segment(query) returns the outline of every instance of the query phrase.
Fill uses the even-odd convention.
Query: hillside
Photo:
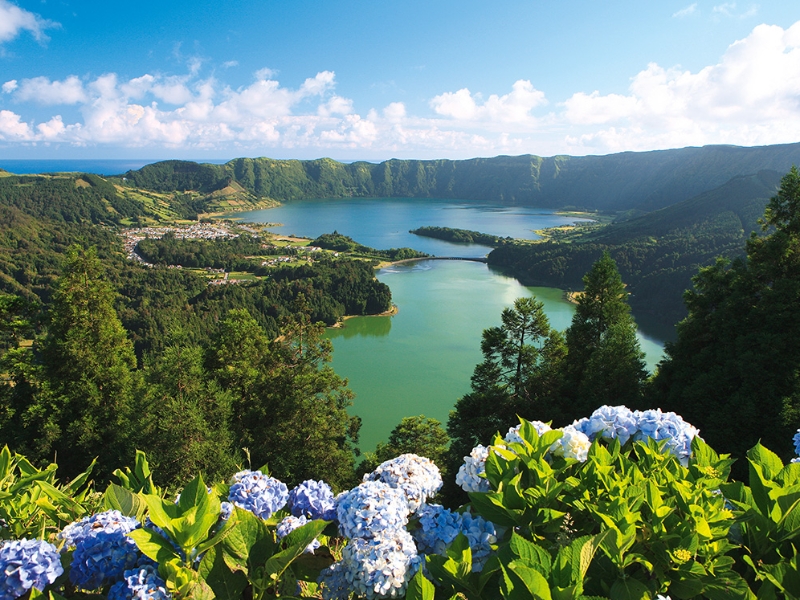
[[[282,201],[312,198],[367,197],[424,197],[475,201],[548,208],[574,207],[605,211],[653,211],[688,199],[719,187],[732,178],[766,169],[784,173],[794,164],[800,164],[800,143],[748,148],[729,146],[710,146],[635,153],[630,152],[601,156],[570,157],[504,156],[466,160],[391,160],[376,164],[361,162],[345,164],[327,158],[309,161],[239,158],[222,165],[174,161],[156,163],[125,174],[124,184],[158,192],[190,191],[206,195],[232,190],[251,199],[267,198]]]
[[[691,278],[700,266],[711,264],[719,255],[731,258],[743,255],[745,242],[751,232],[759,230],[758,222],[770,197],[775,194],[782,175],[774,171],[762,171],[755,175],[735,177],[723,185],[684,201],[631,220],[612,224],[597,230],[579,230],[571,237],[524,246],[505,246],[495,249],[489,256],[489,264],[506,270],[527,284],[545,285],[571,289],[581,289],[583,275],[606,249],[610,252],[631,292],[630,304],[638,314],[647,313],[665,324],[673,324],[685,315],[681,292],[691,286]]]

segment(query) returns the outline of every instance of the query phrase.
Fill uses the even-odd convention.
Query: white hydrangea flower
[[[550,449],[554,456],[575,459],[581,462],[585,462],[588,457],[588,452],[591,446],[591,442],[587,435],[570,425],[560,429],[564,435],[552,445]]]
[[[491,489],[488,480],[482,476],[485,472],[485,463],[488,456],[489,449],[479,444],[471,451],[470,455],[464,458],[464,463],[460,468],[456,476],[456,483],[467,492],[487,492]]]

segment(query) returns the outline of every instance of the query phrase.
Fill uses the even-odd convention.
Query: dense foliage
[[[788,439],[800,419],[800,381],[797,368],[800,357],[800,313],[800,173],[795,167],[783,179],[779,193],[769,202],[763,224],[769,233],[766,237],[752,236],[747,244],[747,259],[730,262],[720,259],[716,264],[701,270],[694,280],[694,287],[684,296],[690,315],[677,326],[678,339],[666,349],[667,358],[661,364],[653,387],[653,401],[685,414],[701,427],[709,442],[740,456],[759,439],[785,456],[789,450]]]
[[[410,231],[412,234],[434,238],[456,243],[478,244],[493,247],[501,246],[512,241],[512,238],[508,237],[504,238],[500,236],[482,233],[477,231],[445,227],[429,226],[425,226]]]
[[[427,254],[407,247],[401,248],[394,248],[387,250],[378,250],[358,243],[348,236],[339,233],[335,231],[330,234],[323,234],[311,242],[309,245],[339,252],[348,252],[392,261],[416,258],[423,258],[428,256]]]
[[[750,233],[758,229],[758,219],[779,185],[780,175],[776,172],[765,171],[754,175],[735,178],[719,188],[662,209],[600,228],[580,229],[566,240],[558,238],[530,245],[505,245],[491,251],[488,263],[512,274],[528,285],[543,285],[571,289],[580,289],[583,275],[604,252],[608,252],[616,262],[624,280],[629,287],[631,305],[637,314],[645,314],[669,326],[685,316],[686,312],[681,297],[684,290],[691,286],[691,279],[699,267],[711,265],[719,255],[731,258],[741,256]]]

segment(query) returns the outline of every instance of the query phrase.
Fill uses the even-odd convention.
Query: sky
[[[308,159],[327,156],[340,160],[463,158],[504,154],[584,155],[720,144],[748,146],[800,142],[800,1],[766,0],[759,2],[598,0],[402,0],[135,0],[0,0],[0,158],[154,158],[228,159],[241,156]]]

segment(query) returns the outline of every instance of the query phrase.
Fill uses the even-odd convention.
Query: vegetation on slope
[[[200,164],[183,161],[165,161],[128,172],[121,184],[165,193],[190,192],[209,196],[238,186],[253,199],[267,198],[284,201],[312,198],[373,197],[414,197],[454,199],[551,208],[586,208],[611,211],[639,210],[652,211],[690,198],[718,187],[732,178],[766,169],[785,172],[795,163],[800,163],[800,143],[752,148],[711,146],[650,152],[578,157],[503,156],[456,161],[446,160],[391,160],[376,164],[361,162],[345,164],[327,158],[307,161],[239,158],[222,165]]]
[[[691,278],[699,268],[713,263],[717,256],[732,258],[743,254],[746,241],[751,233],[759,228],[757,221],[769,199],[774,194],[781,177],[774,171],[762,171],[755,175],[736,177],[720,187],[666,208],[629,220],[597,228],[575,229],[576,234],[528,245],[505,245],[490,252],[489,265],[500,267],[529,285],[544,285],[569,289],[580,289],[583,275],[606,250],[614,258],[631,294],[631,304],[636,314],[648,314],[669,325],[686,315],[682,300],[683,291],[691,286]]]

